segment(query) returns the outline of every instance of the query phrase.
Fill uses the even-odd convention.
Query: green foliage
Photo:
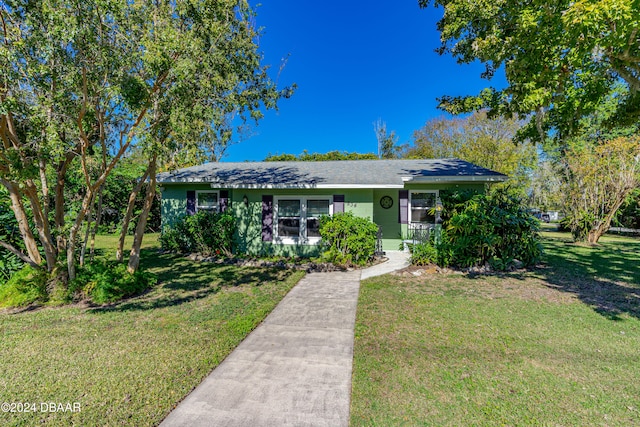
[[[562,177],[558,170],[557,165],[552,161],[548,159],[540,162],[532,177],[528,197],[530,206],[544,211],[557,210],[561,210],[562,198],[561,190],[562,182]]]
[[[22,267],[24,263],[16,256],[8,251],[0,248],[0,287],[9,280],[12,275]]]
[[[165,228],[160,238],[162,248],[167,251],[173,251],[186,253],[195,252],[208,256],[230,255],[233,249],[234,237],[237,227],[235,218],[227,213],[217,213],[205,211],[200,211],[195,214],[182,217],[174,226]]]
[[[578,210],[580,211],[570,213],[560,221],[560,230],[570,232],[574,241],[579,242],[584,242],[588,240],[589,233],[595,221],[595,217],[593,214],[583,210]]]
[[[278,154],[274,155],[270,154],[263,161],[326,161],[349,160],[377,160],[378,158],[374,153],[367,153],[363,154],[354,152],[348,152],[332,151],[325,153],[308,153],[305,149],[301,154],[297,155],[289,154]]]
[[[514,118],[489,117],[486,111],[480,111],[466,117],[436,118],[427,121],[424,126],[413,133],[412,144],[404,153],[404,157],[411,158],[458,158],[507,175],[511,178],[510,182],[517,185],[523,190],[528,187],[532,170],[536,168],[537,158],[536,145],[528,141],[518,143],[514,142],[517,132],[522,126],[523,122]]]
[[[536,114],[521,134],[538,138],[543,142],[548,137],[561,139],[580,131],[579,119],[592,113],[613,93],[618,93],[613,115],[635,123],[640,115],[640,105],[637,94],[640,89],[639,71],[640,45],[636,42],[639,29],[640,2],[617,0],[599,2],[587,1],[559,0],[552,2],[524,2],[513,0],[489,3],[484,0],[418,0],[422,7],[432,4],[444,7],[443,17],[438,23],[442,45],[438,52],[442,54],[449,53],[461,63],[483,62],[486,67],[482,77],[490,80],[498,70],[504,70],[509,83],[504,89],[485,88],[479,95],[461,97],[445,96],[440,99],[440,107],[453,114],[487,108],[494,114],[525,117]],[[619,90],[620,81],[624,83],[626,91]]]
[[[564,156],[564,177],[561,191],[563,202],[563,209],[566,215],[564,223],[572,232],[574,239],[594,244],[609,228],[619,209],[640,183],[640,136],[622,137],[594,144],[590,141],[578,140],[572,142]]]
[[[438,264],[438,250],[432,239],[428,241],[416,244],[411,247],[411,255],[410,262],[414,265],[423,265]]]
[[[488,262],[495,270],[506,270],[515,264],[515,260],[520,260],[525,266],[535,265],[542,257],[542,247],[540,241],[538,221],[531,216],[520,198],[504,188],[493,191],[490,195],[478,194],[470,191],[450,192],[441,192],[441,198],[443,205],[443,229],[438,244],[432,241],[413,247],[412,262],[418,265],[433,263],[443,266],[470,267],[484,265]]]
[[[132,155],[133,147],[141,154],[141,164],[158,163],[161,171],[219,156],[232,141],[232,135],[249,123],[256,123],[266,110],[275,108],[280,98],[292,96],[295,84],[280,91],[272,78],[258,45],[261,29],[255,26],[253,7],[245,0],[231,1],[201,0],[193,2],[85,1],[16,0],[2,3],[0,10],[3,24],[0,55],[0,77],[3,87],[0,102],[0,134],[2,141],[11,141],[0,157],[0,178],[4,186],[26,201],[28,197],[38,231],[35,235],[44,253],[48,271],[54,271],[58,259],[67,251],[67,277],[74,277],[76,246],[86,220],[93,215],[94,189],[105,188],[105,209],[120,211],[125,205],[122,191],[131,189],[131,180],[125,179],[125,185],[104,181],[121,160]],[[40,263],[32,236],[23,233],[32,261]],[[48,218],[52,224],[50,230],[43,225]],[[116,192],[115,203],[109,199],[111,192]],[[17,206],[20,218],[28,216]],[[106,224],[112,225],[118,219],[106,219]]]
[[[151,273],[140,270],[136,271],[132,274],[128,272],[126,264],[113,261],[98,260],[80,268],[75,279],[69,285],[69,299],[90,299],[93,303],[100,304],[111,303],[129,297],[137,295],[154,286],[157,281],[156,277]]]
[[[98,232],[103,233],[113,233],[119,230],[127,209],[129,196],[132,190],[145,171],[147,161],[139,150],[134,150],[130,156],[121,160],[107,177],[102,187],[101,223]],[[67,217],[70,222],[80,209],[83,198],[86,192],[85,183],[79,163],[74,163],[67,172],[66,184],[64,190],[65,205],[70,213]],[[160,209],[160,195],[156,194],[147,222],[146,232],[159,232],[161,220]],[[134,207],[133,218],[137,218],[143,207],[146,183],[142,190],[137,195]],[[89,173],[95,179],[101,172],[97,164],[92,162],[88,166]],[[132,233],[135,226],[135,221],[130,221],[128,233]],[[107,155],[107,161],[111,160],[113,156]],[[97,211],[98,204],[97,200],[94,207]]]
[[[320,222],[320,234],[322,238],[322,242],[327,249],[323,254],[323,258],[330,262],[340,265],[364,265],[372,259],[375,253],[377,233],[378,229],[377,225],[367,218],[357,217],[350,212],[336,213],[332,217],[326,216],[321,217]]]
[[[626,201],[620,209],[619,214],[616,219],[616,225],[628,228],[636,229],[640,229],[640,189],[636,189],[628,196]]]
[[[494,192],[490,195],[475,195],[465,203],[463,209],[451,217],[445,225],[447,233],[443,237],[443,243],[452,253],[452,264],[463,267],[483,265],[491,260],[493,265],[501,269],[510,267],[515,260],[519,260],[526,266],[534,265],[539,261],[542,255],[542,247],[540,241],[538,221],[529,213],[521,199],[503,189]]]
[[[26,264],[22,269],[14,273],[6,283],[0,286],[0,307],[21,307],[36,303],[47,302],[47,292],[46,287],[48,276],[46,270],[36,269]]]
[[[9,196],[4,188],[0,186],[0,240],[12,245],[21,250],[24,248],[19,231],[17,222],[13,211],[11,210]],[[23,262],[16,256],[4,248],[0,247],[0,286],[8,281],[12,274],[17,271],[23,266]]]
[[[388,133],[386,123],[379,118],[374,124],[374,131],[376,136],[378,147],[378,154],[381,159],[391,159],[398,158],[398,155],[402,152],[403,147],[397,145],[398,137],[393,130]]]

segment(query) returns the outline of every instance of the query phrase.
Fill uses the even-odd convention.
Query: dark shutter
[[[408,224],[408,218],[409,214],[408,209],[408,190],[399,190],[399,218],[398,220],[400,224]]]
[[[229,191],[227,190],[222,190],[220,191],[220,195],[219,206],[220,212],[225,212],[227,209],[229,205]]]
[[[187,215],[191,215],[195,214],[196,210],[196,191],[190,190],[192,191],[187,191],[187,210],[186,208]]]
[[[343,195],[334,195],[333,198],[333,210],[334,214],[337,213],[343,213],[344,211],[344,204],[345,196]]]
[[[273,241],[273,195],[262,195],[262,241]]]

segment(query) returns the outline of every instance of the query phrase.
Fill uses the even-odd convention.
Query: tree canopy
[[[637,122],[640,114],[640,1],[616,0],[595,2],[588,0],[551,0],[527,2],[508,0],[489,2],[482,0],[419,0],[420,7],[426,7],[431,4],[444,7],[444,16],[438,23],[442,44],[437,52],[451,54],[461,63],[482,62],[486,68],[481,77],[490,79],[500,67],[504,69],[508,84],[504,89],[486,88],[479,94],[461,97],[443,96],[440,100],[440,107],[453,114],[487,108],[491,114],[526,116],[533,112],[536,116],[520,134],[543,139],[551,134],[554,138],[564,138],[580,132],[580,119],[593,113],[606,97],[614,96],[616,103],[612,123],[618,124],[622,121]]]
[[[101,192],[106,179],[116,166],[135,146],[146,161],[150,187],[144,204],[153,199],[156,169],[174,167],[215,155],[214,146],[223,146],[231,141],[235,125],[262,118],[262,109],[275,108],[278,100],[291,94],[293,87],[279,90],[269,76],[257,44],[259,32],[255,26],[253,10],[245,0],[126,1],[122,0],[8,0],[0,3],[0,181],[8,191],[28,258],[37,266],[43,262],[41,251],[48,271],[52,272],[60,261],[67,263],[69,277],[73,279],[78,237],[84,221]],[[80,168],[83,185],[78,204],[66,204],[64,194],[69,168]]]
[[[565,222],[572,232],[576,240],[585,240],[592,244],[597,243],[599,238],[610,228],[611,223],[619,209],[627,200],[629,195],[640,185],[640,135],[631,137],[620,137],[595,145],[581,141],[573,141],[563,159],[564,164],[562,170],[565,175],[560,190],[566,216]]]
[[[308,153],[306,149],[301,154],[297,155],[291,154],[274,154],[276,155],[269,154],[263,161],[325,161],[348,160],[375,160],[379,158],[375,153],[364,153],[364,154],[353,152],[332,151],[325,153]]]
[[[378,156],[382,159],[393,159],[398,157],[404,147],[397,146],[398,138],[394,130],[388,131],[386,123],[380,119],[373,123],[378,146]]]
[[[515,144],[513,140],[521,125],[519,121],[500,117],[489,119],[485,111],[480,111],[466,117],[436,118],[427,121],[423,127],[414,132],[412,144],[404,153],[404,157],[413,158],[446,158],[455,157],[510,176],[517,185],[523,188],[529,180],[530,171],[536,166],[537,156],[535,145],[529,143]]]

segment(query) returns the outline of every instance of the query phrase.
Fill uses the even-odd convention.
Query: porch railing
[[[435,224],[413,223],[408,224],[408,234],[407,238],[403,240],[404,251],[409,251],[409,244],[414,245],[427,242],[431,238],[431,234],[435,229]]]

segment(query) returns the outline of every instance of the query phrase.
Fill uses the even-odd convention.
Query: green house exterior
[[[281,162],[211,163],[161,174],[157,178],[161,190],[163,227],[169,226],[182,216],[192,214],[202,209],[230,212],[237,220],[238,230],[236,251],[255,255],[313,256],[319,253],[319,238],[317,230],[319,216],[341,212],[351,212],[356,216],[369,218],[381,228],[383,250],[398,250],[410,227],[418,223],[431,223],[435,219],[428,215],[439,201],[439,191],[451,189],[472,189],[483,191],[488,183],[504,181],[506,176],[457,159],[429,159],[425,160],[370,160],[314,162]]]

